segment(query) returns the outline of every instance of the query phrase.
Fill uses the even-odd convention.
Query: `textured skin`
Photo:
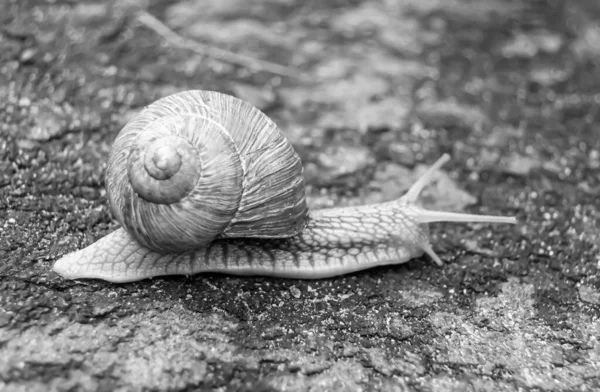
[[[128,282],[161,275],[183,274],[188,275],[204,272],[219,272],[244,275],[263,275],[294,278],[321,278],[348,273],[380,265],[402,263],[421,255],[429,244],[427,225],[419,223],[420,208],[401,199],[392,202],[356,207],[326,209],[310,213],[306,228],[298,235],[287,239],[226,239],[216,241],[204,248],[179,254],[173,253],[161,254],[143,247],[121,228],[86,248],[68,255],[56,262],[53,269],[66,278],[97,278],[115,282]]]

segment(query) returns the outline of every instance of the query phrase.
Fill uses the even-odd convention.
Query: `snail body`
[[[130,120],[115,140],[106,172],[107,194],[113,213],[122,227],[86,248],[64,256],[52,268],[66,278],[97,278],[115,282],[128,282],[163,275],[217,272],[244,275],[265,275],[293,278],[323,278],[352,272],[380,265],[402,263],[426,253],[438,264],[443,263],[431,249],[427,223],[439,221],[504,223],[516,223],[516,218],[432,211],[419,207],[416,202],[421,191],[431,180],[433,175],[450,157],[444,154],[400,199],[377,204],[309,211],[306,205],[302,164],[294,149],[268,117],[248,103],[225,94],[197,90],[178,93],[156,101]]]

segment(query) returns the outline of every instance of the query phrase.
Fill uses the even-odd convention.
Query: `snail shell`
[[[183,251],[202,247],[217,238],[279,238],[295,236],[305,227],[307,212],[301,160],[273,122],[262,112],[246,102],[225,94],[209,91],[187,91],[163,98],[150,105],[129,121],[119,134],[113,146],[106,173],[106,183],[109,202],[116,218],[125,229],[143,245],[160,252]]]

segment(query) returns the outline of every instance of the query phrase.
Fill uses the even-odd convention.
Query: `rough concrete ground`
[[[5,0],[0,20],[0,391],[118,391],[249,390],[272,391],[600,391],[600,22],[598,1],[419,0],[351,1],[250,0],[85,2]],[[517,227],[439,224],[432,227],[434,248],[449,264],[437,269],[427,258],[332,279],[304,281],[210,275],[162,278],[121,286],[98,281],[66,281],[50,271],[52,263],[63,254],[90,244],[115,228],[103,190],[103,174],[112,141],[128,117],[159,97],[191,88],[213,89],[234,94],[260,107],[280,125],[303,158],[312,208],[380,201],[400,196],[425,166],[447,151],[454,159],[422,198],[425,204],[438,208],[519,216]],[[150,13],[181,35],[213,47],[288,66],[301,77],[282,76],[195,53],[163,40],[139,18],[141,10]]]

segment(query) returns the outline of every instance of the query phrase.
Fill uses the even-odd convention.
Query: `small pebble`
[[[289,290],[291,294],[294,298],[300,298],[301,296],[301,292],[296,286],[292,286]]]

